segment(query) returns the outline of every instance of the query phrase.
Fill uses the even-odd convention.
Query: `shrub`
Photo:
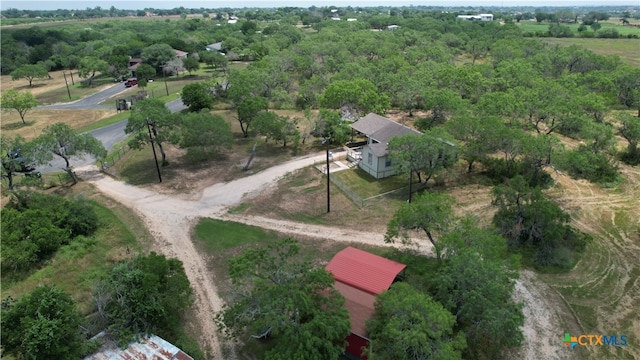
[[[605,28],[607,29],[602,29],[597,31],[595,35],[599,38],[619,38],[620,36],[619,32],[614,28]]]
[[[87,351],[88,343],[84,337],[80,328],[81,318],[76,309],[73,299],[66,293],[55,286],[41,286],[23,296],[17,301],[3,299],[2,314],[2,332],[1,338],[4,350],[3,355],[12,354],[18,359],[75,359],[82,358]]]
[[[88,236],[94,233],[98,226],[98,218],[90,205],[82,201],[70,201],[58,195],[49,195],[25,191],[14,192],[12,199],[1,212],[2,220],[2,227],[0,231],[2,240],[0,244],[1,252],[2,270],[17,271],[28,269],[53,255],[60,246],[70,243],[76,236]]]
[[[585,179],[597,183],[611,183],[616,181],[618,177],[618,171],[617,167],[607,155],[600,153],[594,153],[583,147],[581,147],[574,151],[568,151],[559,157],[557,164],[559,168],[568,172],[571,177]]]

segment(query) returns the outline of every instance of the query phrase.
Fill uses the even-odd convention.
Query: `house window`
[[[371,165],[372,165],[373,161],[373,157],[372,153],[368,153],[368,164]]]
[[[391,159],[387,157],[385,159],[385,167],[390,167],[392,166],[391,161]]]

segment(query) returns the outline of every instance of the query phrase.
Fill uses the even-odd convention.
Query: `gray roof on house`
[[[374,143],[368,145],[374,155],[379,158],[384,156],[388,154],[387,149],[387,143]]]
[[[422,133],[416,130],[390,120],[388,121],[390,122],[383,127],[368,136],[379,143],[387,143],[392,138],[396,136],[401,136],[409,133],[413,133],[418,135],[422,135]]]
[[[207,49],[219,51],[222,50],[222,42],[216,42],[218,43],[214,43],[207,45],[206,46]]]
[[[393,121],[382,116],[378,115],[374,113],[369,113],[369,114],[350,125],[355,130],[368,136],[379,130],[388,124],[388,123]]]
[[[368,145],[376,157],[381,157],[387,155],[387,145],[391,138],[411,133],[422,135],[422,133],[416,130],[403,125],[385,117],[370,112],[369,114],[352,124],[351,125],[352,128],[364,134],[368,137],[378,142],[379,143],[373,143]]]

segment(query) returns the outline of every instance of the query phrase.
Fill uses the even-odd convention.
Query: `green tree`
[[[563,269],[569,269],[577,261],[576,254],[585,247],[584,237],[567,225],[571,217],[556,204],[545,198],[539,188],[531,188],[523,177],[519,175],[495,187],[493,204],[497,206],[498,210],[494,216],[493,223],[504,238],[511,249],[527,254],[528,260],[539,266],[553,266]]]
[[[273,112],[261,112],[256,118],[254,128],[257,132],[263,135],[268,139],[271,139],[282,142],[284,148],[286,147],[288,142],[295,139],[299,139],[300,135],[299,131],[297,129],[297,120],[295,119],[291,120],[288,116],[279,116]]]
[[[640,118],[632,116],[629,114],[623,114],[621,121],[621,125],[619,129],[619,134],[628,141],[627,151],[622,157],[628,164],[636,164],[640,163],[640,152],[638,149],[638,142],[640,142]]]
[[[92,82],[95,76],[96,72],[104,72],[108,70],[108,64],[105,60],[92,56],[86,56],[80,60],[80,62],[78,65],[78,73],[80,77],[84,78],[88,78],[88,84],[91,88]]]
[[[73,300],[68,294],[54,285],[50,286],[40,286],[31,292],[22,296],[18,301],[2,309],[1,323],[2,327],[2,342],[5,355],[11,354],[18,359],[77,359],[82,357],[87,349],[87,343],[80,328],[82,322]]]
[[[136,69],[135,74],[138,81],[138,86],[143,88],[146,87],[149,81],[154,79],[156,75],[156,70],[152,66],[143,63],[139,65]]]
[[[214,70],[222,69],[223,71],[226,69],[228,62],[227,58],[223,55],[217,52],[213,51],[204,52],[200,55],[202,61],[209,66]]]
[[[332,287],[334,280],[330,273],[321,267],[315,267],[308,261],[299,259],[297,242],[291,239],[283,239],[264,248],[252,248],[229,260],[229,271],[236,297],[234,301],[225,304],[222,311],[216,315],[215,321],[228,337],[238,338],[250,335],[256,338],[269,337],[272,347],[265,353],[265,359],[338,359],[344,350],[344,338],[349,334],[350,324],[343,297]]]
[[[490,154],[497,150],[495,139],[496,139],[497,130],[505,127],[503,121],[499,118],[495,116],[488,116],[481,118],[477,116],[469,115],[471,116],[463,116],[455,117],[446,123],[446,129],[458,140],[462,142],[459,151],[461,157],[467,161],[467,172],[471,173],[473,169],[473,164],[478,161],[483,161]]]
[[[49,78],[49,74],[47,70],[43,65],[26,64],[19,67],[11,72],[11,76],[12,80],[25,79],[29,82],[29,87],[32,87],[32,81],[35,79],[44,79]]]
[[[440,244],[436,242],[434,235],[445,233],[454,220],[453,206],[454,202],[453,198],[445,194],[425,192],[416,198],[414,202],[402,204],[388,224],[384,239],[388,243],[394,243],[397,239],[404,244],[411,244],[415,242],[409,237],[409,230],[417,229],[424,231],[433,246],[438,260],[441,260],[441,248]]]
[[[106,73],[107,73],[116,79],[119,79],[128,74],[129,72],[128,66],[129,62],[129,56],[122,54],[112,54],[106,58],[107,65]]]
[[[207,112],[191,113],[182,115],[179,120],[181,137],[179,146],[187,148],[187,155],[192,158],[205,159],[216,153],[221,149],[232,147],[233,140],[233,136],[230,125],[220,115],[213,115]]]
[[[315,120],[314,128],[312,132],[314,136],[316,136],[328,141],[329,144],[342,144],[347,141],[351,132],[351,129],[347,122],[343,120],[337,112],[327,109],[320,109],[320,110]]]
[[[201,82],[196,82],[185,85],[182,90],[181,97],[182,101],[185,105],[189,107],[189,111],[199,111],[206,108],[210,108],[213,103],[213,99],[210,94],[210,87],[212,86],[207,83]]]
[[[13,177],[16,173],[25,172],[27,171],[31,164],[36,163],[29,143],[24,140],[20,135],[13,138],[9,138],[0,136],[0,148],[1,174],[2,178],[6,178],[8,182],[8,189],[12,190],[14,186],[13,181]]]
[[[509,254],[504,239],[489,230],[477,228],[478,219],[473,217],[464,217],[452,231],[442,236],[441,242],[444,261],[431,281],[435,297],[448,310],[455,315],[457,328],[465,333],[468,347],[464,354],[464,358],[497,358],[505,347],[515,347],[520,345],[524,339],[521,328],[524,322],[521,303],[517,303],[512,300],[515,281],[518,277],[519,257]]]
[[[23,123],[26,124],[24,117],[28,111],[37,106],[38,103],[35,97],[32,93],[27,91],[23,92],[19,92],[15,89],[10,89],[3,93],[1,97],[1,108],[5,110],[16,110],[18,113]]]
[[[363,116],[371,112],[383,115],[390,107],[390,100],[387,95],[380,93],[371,81],[362,79],[344,80],[335,81],[329,84],[321,97],[320,102],[323,107],[333,109],[342,109],[344,106],[351,116]]]
[[[192,290],[181,261],[151,252],[148,256],[141,255],[131,261],[123,261],[116,264],[110,271],[107,279],[96,287],[95,298],[98,304],[98,312],[108,323],[107,331],[123,346],[142,334],[154,333],[166,338],[176,337],[178,328],[186,310],[193,304]]]
[[[14,191],[7,205],[2,210],[2,228],[0,229],[3,240],[1,244],[1,263],[3,271],[18,271],[27,270],[50,256],[57,251],[60,246],[67,244],[79,236],[91,236],[98,227],[98,219],[92,207],[84,201],[69,201],[59,195],[51,195],[28,191]]]
[[[164,72],[163,67],[172,60],[176,58],[176,55],[172,47],[167,44],[159,43],[147,47],[143,49],[141,53],[141,57],[144,63],[151,65],[155,69],[157,73]]]
[[[175,118],[171,113],[162,100],[151,98],[142,100],[137,102],[130,116],[125,129],[125,134],[134,134],[134,137],[129,141],[128,145],[134,149],[140,149],[145,145],[153,142],[158,146],[161,153],[163,166],[167,164],[166,155],[163,146],[164,141],[172,141],[173,137],[173,129],[175,125]],[[149,131],[150,127],[153,138],[150,138]]]
[[[379,295],[375,302],[375,316],[367,321],[367,333],[371,341],[372,352],[368,355],[370,359],[461,359],[461,352],[466,346],[463,333],[455,335],[453,329],[457,319],[440,304],[427,295],[419,292],[406,283],[399,282],[392,285],[389,290]]]
[[[424,175],[424,183],[426,183],[435,175],[452,166],[457,160],[457,146],[453,143],[450,135],[441,129],[434,129],[422,135],[414,134],[408,134],[392,138],[388,145],[389,157],[397,172],[411,175],[412,171],[417,173],[419,181],[422,182],[422,175]]]
[[[239,123],[244,137],[248,137],[249,133],[249,128],[252,122],[257,118],[258,114],[267,110],[268,108],[268,102],[266,98],[262,97],[250,97],[238,103],[237,108],[236,106],[237,118]]]
[[[194,58],[192,57],[188,57],[185,59],[183,59],[183,65],[184,67],[189,73],[191,76],[191,73],[198,70],[200,65],[198,61]]]
[[[37,144],[37,150],[43,157],[37,162],[42,163],[50,162],[55,154],[64,160],[66,165],[65,170],[73,180],[73,184],[76,184],[78,180],[74,171],[70,164],[70,156],[76,156],[83,157],[86,155],[92,155],[98,160],[104,158],[107,152],[103,144],[92,135],[88,133],[78,134],[70,127],[64,123],[57,123],[44,128],[41,135],[33,141]]]
[[[415,122],[415,126],[420,130],[427,130],[443,123],[453,114],[460,111],[464,106],[464,102],[456,91],[446,88],[429,88],[424,91],[422,96],[425,100],[424,106],[425,110],[430,110],[430,115]]]

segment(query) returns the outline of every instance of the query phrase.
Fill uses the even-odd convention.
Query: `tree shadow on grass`
[[[1,126],[0,125],[0,130],[4,130],[4,131],[21,129],[21,128],[30,126],[34,124],[36,122],[32,121],[28,121],[24,123],[20,120],[21,121],[9,123],[3,122]]]

